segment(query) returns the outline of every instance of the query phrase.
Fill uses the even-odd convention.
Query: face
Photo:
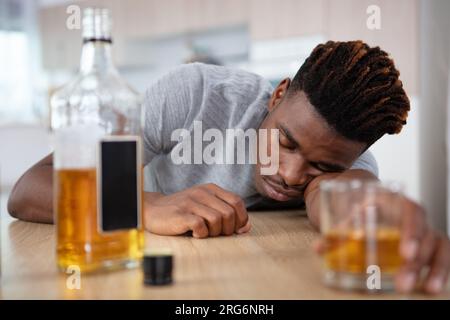
[[[273,175],[260,175],[261,163],[257,163],[255,173],[255,185],[257,190],[261,195],[279,201],[286,201],[302,197],[307,185],[316,177],[328,173],[341,172],[349,168],[365,149],[367,144],[347,139],[332,129],[309,102],[304,92],[300,92],[293,95],[286,95],[290,83],[290,79],[285,79],[278,86],[273,93],[268,105],[269,113],[259,129],[279,129],[279,163],[278,172]],[[269,142],[266,151],[270,156],[272,149]]]

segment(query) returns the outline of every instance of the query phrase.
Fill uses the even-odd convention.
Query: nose
[[[313,178],[308,172],[309,165],[301,155],[296,156],[298,157],[294,157],[287,159],[280,160],[278,174],[283,180],[285,186],[292,186],[303,185]]]

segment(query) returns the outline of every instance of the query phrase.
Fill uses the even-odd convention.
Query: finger
[[[236,216],[234,210],[228,211],[222,212],[222,234],[227,235],[232,235],[235,231],[235,224]]]
[[[448,239],[442,237],[438,242],[436,250],[432,259],[430,267],[431,267],[424,286],[426,292],[433,294],[436,294],[442,291],[447,282],[450,266],[450,245]]]
[[[409,263],[409,264],[402,266],[398,273],[395,276],[394,283],[397,291],[402,293],[406,293],[411,292],[414,288],[417,282],[420,269],[418,263]]]
[[[322,238],[317,240],[313,243],[313,248],[316,252],[316,253],[320,255],[324,254],[326,250],[326,246],[325,242]]]
[[[237,195],[231,192],[225,190],[214,184],[208,184],[208,188],[213,191],[216,196],[224,201],[234,209],[236,216],[235,222],[236,224],[235,229],[236,231],[247,223],[248,217],[247,211],[244,203],[242,199]]]
[[[414,287],[419,279],[420,273],[423,267],[429,263],[432,257],[435,250],[435,245],[436,239],[434,234],[430,229],[423,238],[420,244],[419,252],[416,259],[412,260],[406,260],[405,263],[397,274],[395,280],[397,289],[402,292],[410,292]]]
[[[208,237],[208,229],[205,220],[199,216],[192,214],[187,214],[185,215],[184,216],[185,220],[188,227],[192,232],[193,237],[198,238],[204,238]]]
[[[417,255],[417,263],[419,268],[422,269],[422,267],[429,264],[432,258],[436,248],[437,240],[435,233],[430,229],[428,229],[428,230],[423,238],[421,242],[419,251]]]
[[[214,209],[220,213],[222,217],[222,229],[221,233],[225,235],[232,235],[235,231],[235,217],[236,213],[232,206],[220,198],[219,198],[213,193],[209,193],[206,191],[197,190],[195,195],[196,201],[210,208]]]
[[[246,224],[236,232],[239,234],[241,234],[249,232],[251,229],[251,224],[249,219]]]
[[[405,200],[403,203],[403,208],[404,212],[402,216],[402,229],[401,236],[400,253],[403,258],[408,261],[411,261],[415,259],[418,253],[421,240],[424,235],[425,231],[426,222],[425,217],[421,208],[417,205],[411,201]]]
[[[222,214],[218,211],[212,208],[206,206],[200,203],[196,203],[191,206],[192,213],[201,217],[206,221],[209,231],[209,236],[219,236],[222,232]]]

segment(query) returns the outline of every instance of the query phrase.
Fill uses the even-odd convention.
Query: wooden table
[[[23,222],[9,218],[3,208],[1,234],[2,256],[1,294],[4,299],[204,299],[367,299],[430,298],[423,295],[402,296],[392,293],[371,295],[337,291],[323,286],[321,279],[321,262],[310,246],[318,236],[306,218],[304,212],[298,211],[270,212],[255,212],[250,214],[253,228],[250,234],[204,239],[194,239],[190,237],[168,237],[146,234],[146,245],[151,248],[166,247],[173,249],[175,260],[174,285],[162,287],[144,287],[141,269],[127,270],[91,275],[81,275],[81,290],[71,290],[66,287],[67,275],[56,270],[55,263],[55,236],[53,226]],[[435,298],[450,299],[450,293],[448,292]]]

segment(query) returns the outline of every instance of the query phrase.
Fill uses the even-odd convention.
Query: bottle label
[[[108,232],[129,229],[140,228],[142,223],[141,218],[141,199],[142,191],[141,168],[141,145],[139,136],[109,136],[101,139],[99,143],[98,154],[97,182],[98,186],[98,220],[99,232]]]

